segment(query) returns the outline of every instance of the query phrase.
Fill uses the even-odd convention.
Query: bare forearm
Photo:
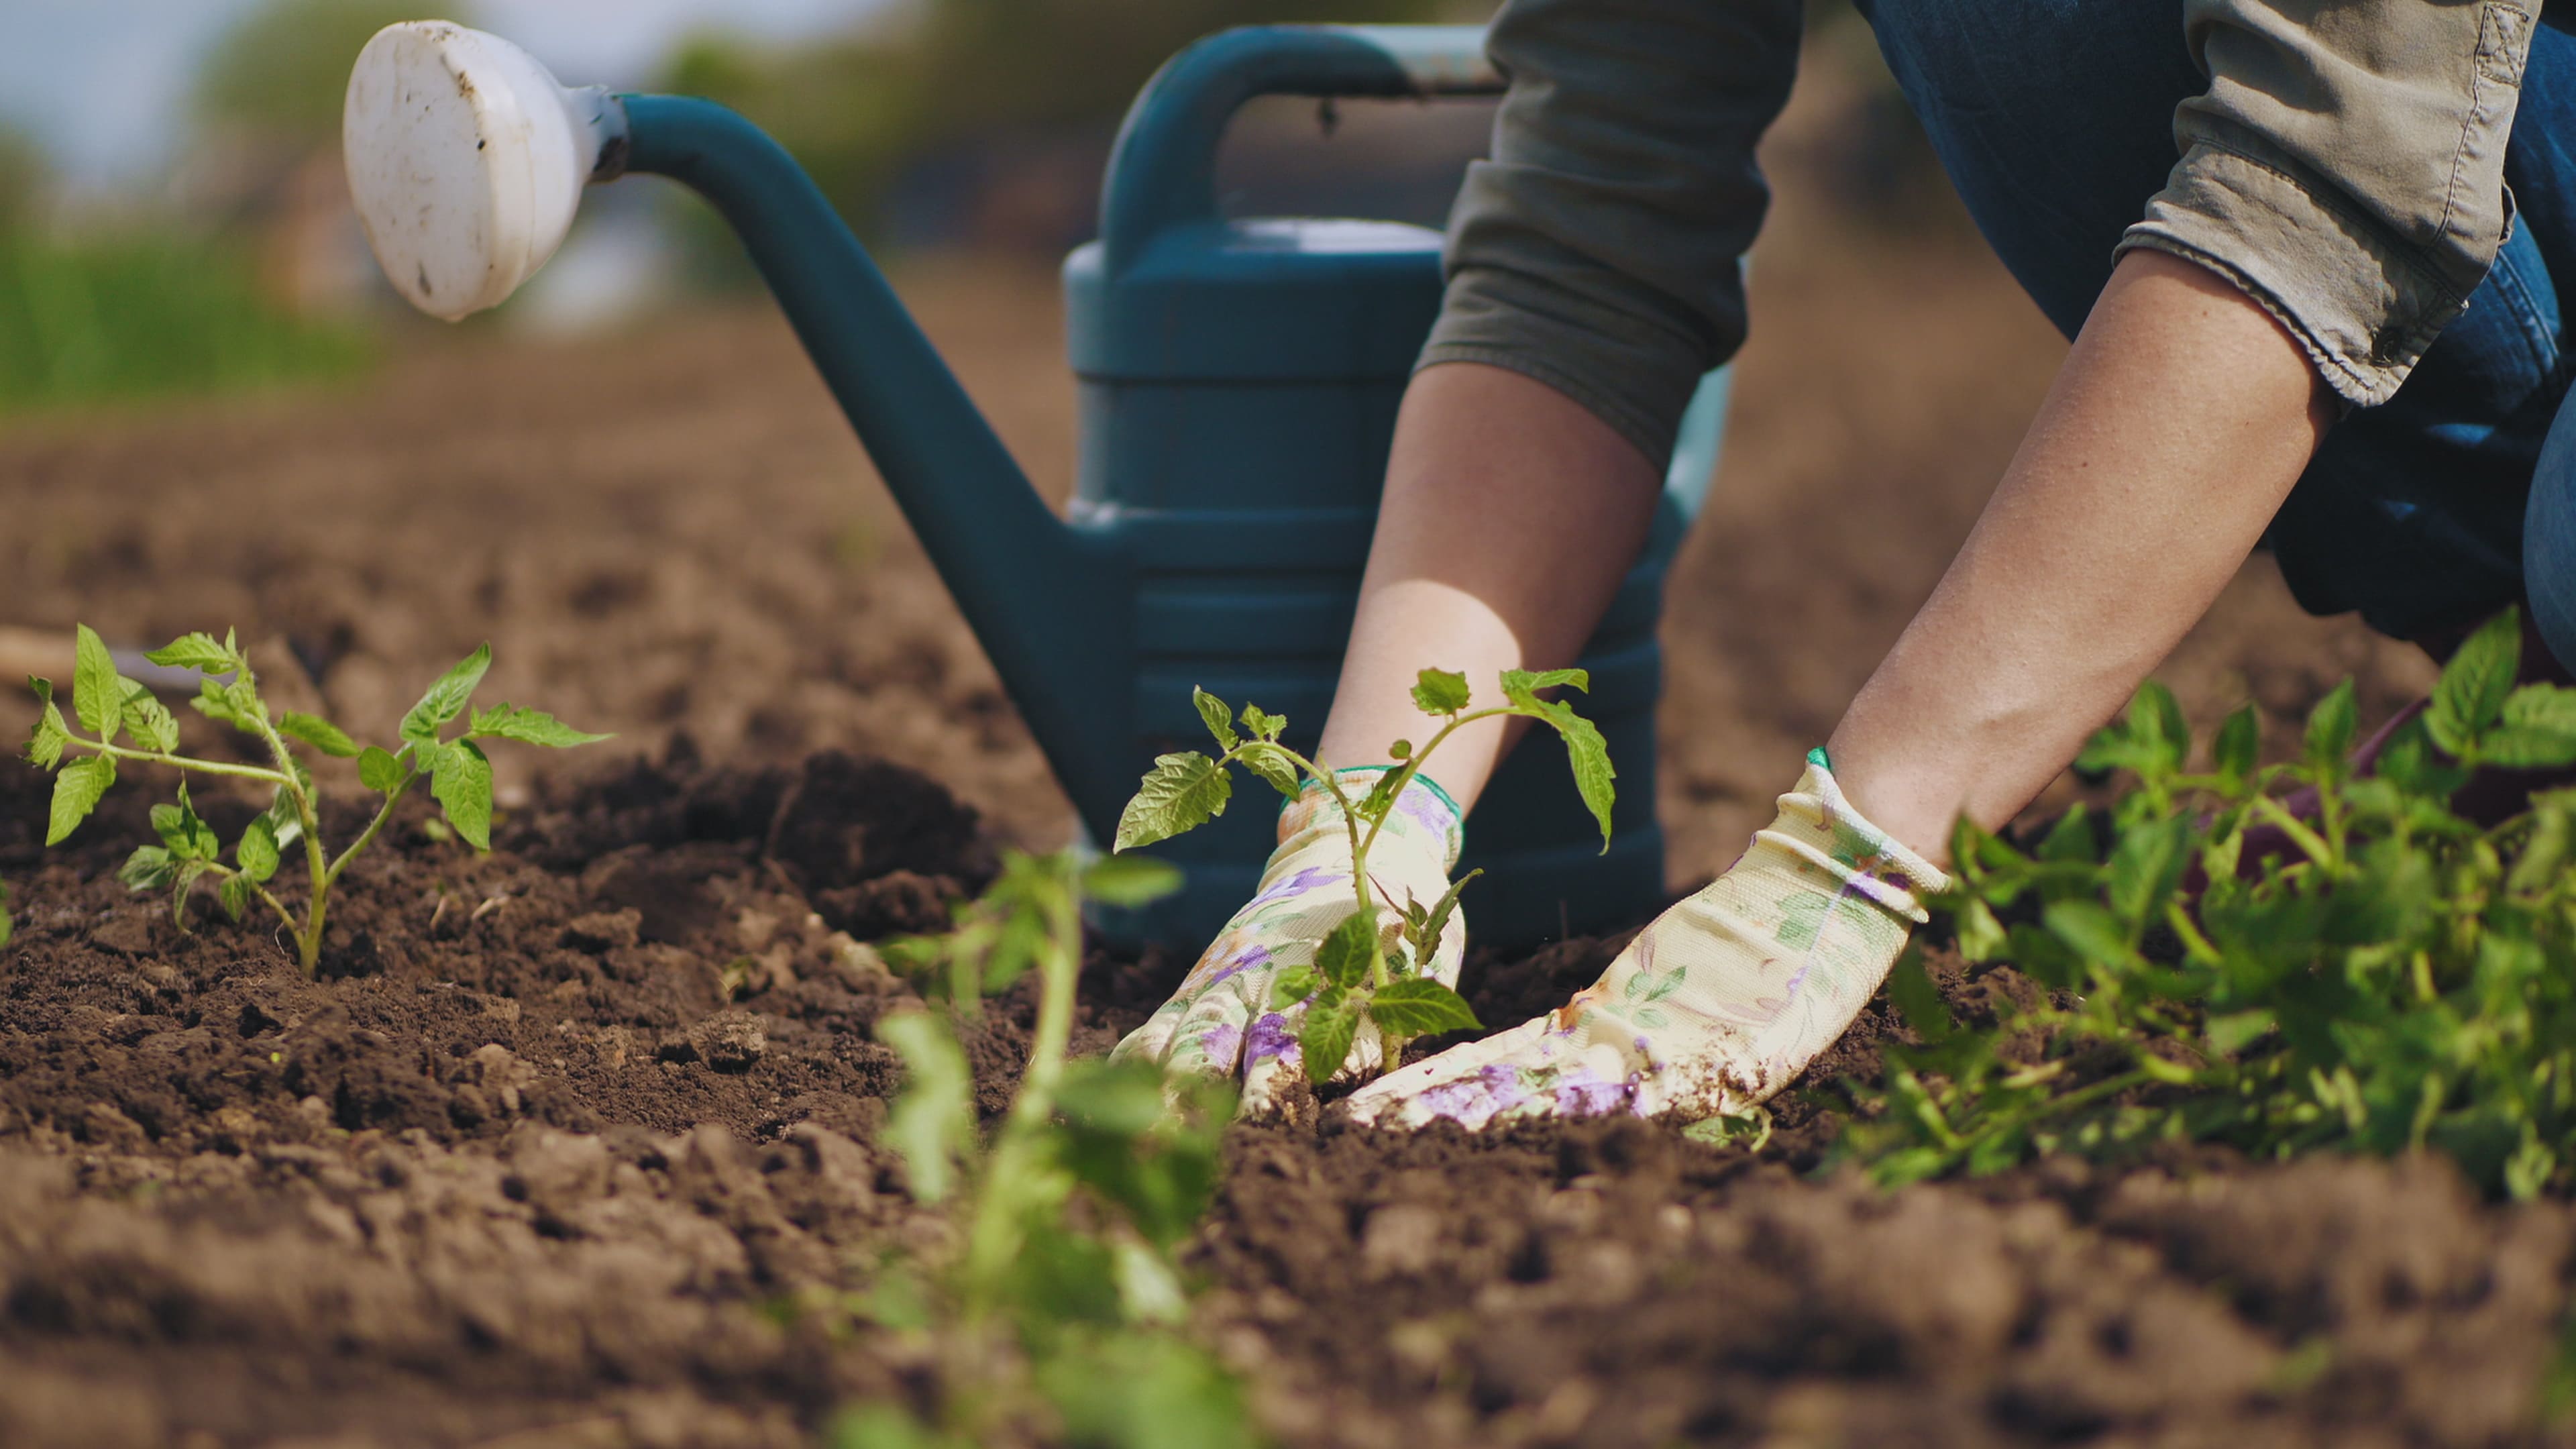
[[[2331,402],[2297,344],[2241,292],[2206,270],[2158,253],[2133,252],[2120,263],[1970,539],[1892,652],[1864,686],[1828,745],[1837,775],[1852,803],[1898,840],[1943,861],[1951,822],[1961,814],[1990,829],[2008,820],[2055,776],[2205,611],[2259,538],[2331,422]]]
[[[1419,734],[1424,720],[1408,698],[1416,673],[1425,666],[1463,671],[1481,693],[1502,668],[1555,668],[1573,662],[1647,538],[1661,482],[1646,456],[1588,410],[1541,383],[1507,370],[1473,363],[1451,363],[1423,370],[1406,395],[1395,436],[1384,497],[1351,641],[1319,752],[1334,767],[1384,762],[1392,739]],[[1443,746],[1435,775],[1463,806],[1473,804],[1507,743],[1504,720],[1465,728]]]

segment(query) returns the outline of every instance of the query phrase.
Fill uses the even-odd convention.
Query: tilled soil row
[[[813,1306],[864,1285],[886,1252],[936,1245],[945,1228],[905,1196],[899,1164],[872,1140],[900,1072],[869,1029],[911,995],[865,940],[934,926],[993,869],[987,828],[936,783],[893,766],[829,752],[791,769],[712,769],[683,747],[515,811],[486,858],[430,837],[415,814],[350,875],[320,979],[304,981],[280,942],[201,913],[188,933],[112,878],[151,797],[128,786],[66,852],[36,850],[44,780],[19,765],[0,772],[0,870],[21,885],[19,942],[0,956],[0,1443],[12,1445],[768,1445],[806,1442],[841,1402],[920,1389],[922,1364],[895,1338],[836,1332]],[[2249,1165],[2204,1157],[2122,1175],[2054,1168],[1888,1194],[1811,1171],[1831,1123],[1795,1098],[1762,1156],[1704,1147],[1634,1121],[1407,1138],[1319,1126],[1242,1128],[1192,1264],[1209,1284],[1199,1331],[1251,1380],[1264,1422],[1289,1445],[1730,1444],[2497,1444],[2536,1441],[2576,1213],[2481,1203],[2439,1162]],[[1487,1020],[1513,1022],[1597,974],[1616,938],[1471,965],[1468,986]],[[1092,958],[1080,1045],[1098,1050],[1160,998],[1173,963]],[[969,1042],[985,1110],[1001,1108],[1023,1056],[1029,1001],[998,1002]],[[1874,1011],[1825,1072],[1866,1076],[1888,1023]],[[1942,973],[1965,1005],[1993,986]],[[229,833],[248,804],[205,805]]]

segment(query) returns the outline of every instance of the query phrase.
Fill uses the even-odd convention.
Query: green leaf
[[[1537,703],[1536,691],[1564,686],[1588,693],[1588,672],[1577,667],[1540,672],[1507,669],[1500,674],[1500,687],[1510,704],[1526,708]]]
[[[2457,757],[2477,747],[2486,731],[2496,722],[2513,688],[2520,661],[2521,635],[2518,610],[2510,607],[2487,622],[2466,640],[2445,666],[2423,718],[2436,745]]]
[[[1256,741],[1242,746],[1235,758],[1238,762],[1287,798],[1295,798],[1302,788],[1303,780],[1300,768],[1285,748],[1274,744]]]
[[[88,756],[62,766],[57,775],[51,802],[47,846],[55,845],[67,838],[92,811],[116,778],[116,763],[107,756]]]
[[[1330,985],[1345,989],[1355,986],[1366,977],[1371,959],[1375,933],[1374,913],[1355,909],[1338,923],[1317,946],[1314,958],[1314,971]]]
[[[1182,872],[1171,863],[1144,856],[1107,856],[1092,861],[1082,875],[1081,888],[1085,895],[1104,904],[1125,908],[1140,907],[1172,894],[1182,886]]]
[[[502,738],[550,748],[572,748],[611,739],[613,735],[584,732],[564,724],[548,713],[504,703],[476,711],[470,725],[469,735]]]
[[[243,874],[256,883],[264,883],[273,877],[280,864],[280,852],[273,828],[267,817],[263,816],[254,819],[236,844],[235,857]]]
[[[1329,986],[1308,1007],[1298,1035],[1304,1070],[1310,1081],[1319,1085],[1329,1080],[1346,1061],[1361,1019],[1361,1008],[1344,989]]]
[[[10,889],[4,881],[0,881],[0,949],[5,949],[10,943],[14,930],[14,922],[9,909],[10,897]]]
[[[379,793],[389,793],[403,782],[406,774],[405,767],[394,755],[378,747],[368,746],[359,752],[358,765],[361,781],[366,789]]]
[[[29,685],[40,705],[40,717],[26,748],[26,758],[40,768],[50,770],[57,764],[70,737],[66,722],[54,702],[51,681],[30,676]]]
[[[192,860],[178,863],[174,869],[171,887],[171,908],[173,924],[185,930],[187,926],[185,906],[196,882],[209,871],[217,868],[212,862]]]
[[[402,739],[423,742],[435,742],[439,729],[461,715],[491,664],[491,647],[487,642],[436,681],[403,719],[398,733]]]
[[[1232,725],[1230,709],[1225,703],[1203,689],[1193,687],[1193,702],[1200,716],[1221,750],[1232,751],[1239,742],[1239,738]]]
[[[2258,758],[2260,737],[2258,716],[2255,707],[2249,703],[2232,712],[2221,725],[2216,736],[2214,752],[2217,771],[2233,780],[2250,780]]]
[[[94,630],[84,624],[76,626],[76,668],[74,686],[75,713],[83,729],[104,739],[111,739],[121,719],[128,686],[118,673],[106,646]]]
[[[1240,719],[1245,730],[1258,740],[1276,742],[1287,726],[1287,717],[1271,715],[1248,703],[1241,712]]]
[[[1476,867],[1453,882],[1434,906],[1418,915],[1408,911],[1406,938],[1412,945],[1418,959],[1428,963],[1436,952],[1442,935],[1464,889],[1484,871]],[[1418,903],[1410,903],[1419,911]]]
[[[890,1014],[878,1023],[875,1034],[901,1057],[907,1069],[906,1083],[887,1116],[883,1140],[904,1158],[913,1195],[923,1202],[943,1201],[957,1180],[956,1162],[973,1144],[972,1075],[962,1049],[944,1021],[926,1011]]]
[[[1282,970],[1274,980],[1270,999],[1272,1010],[1283,1011],[1302,1004],[1324,986],[1323,979],[1309,966],[1290,966]]]
[[[149,662],[167,667],[197,669],[209,674],[234,673],[242,663],[235,651],[202,632],[193,632],[176,638],[169,644],[144,656]]]
[[[119,869],[119,879],[133,892],[157,891],[169,885],[176,875],[178,864],[170,850],[162,846],[147,845],[136,848]]]
[[[124,726],[143,747],[166,754],[176,750],[178,743],[178,724],[170,710],[159,701],[145,685],[131,683],[120,712]]]
[[[1385,1033],[1401,1037],[1416,1037],[1448,1031],[1478,1029],[1483,1027],[1464,998],[1444,983],[1426,976],[1393,981],[1373,994],[1365,1010]]]
[[[1412,742],[1407,739],[1397,739],[1387,749],[1392,760],[1402,762],[1410,759],[1413,752]]]
[[[1947,1039],[1956,1027],[1951,1013],[1924,968],[1919,947],[1909,946],[1899,958],[1889,975],[1886,988],[1890,1000],[1906,1023],[1928,1044],[1937,1044]]]
[[[1118,852],[1152,844],[1187,831],[1224,812],[1231,793],[1230,781],[1212,758],[1196,752],[1159,755],[1154,768],[1141,779],[1139,790],[1123,811],[1112,850]]]
[[[489,834],[492,811],[492,774],[488,759],[473,742],[456,741],[440,749],[431,789],[446,819],[459,836],[479,852],[490,850]]]
[[[2128,935],[2112,912],[2096,902],[2072,899],[2050,902],[2043,909],[2043,918],[2050,933],[2088,960],[2104,968],[2129,965],[2136,957]]]
[[[2357,709],[2353,684],[2348,678],[2332,690],[2312,709],[2305,728],[2304,749],[2309,766],[2323,779],[2340,780],[2349,771],[2348,758],[2357,735]]]
[[[2548,684],[2534,684],[2515,689],[2506,699],[2499,722],[2479,745],[2479,756],[2483,763],[2514,768],[2544,768],[2576,763],[2576,690]]]
[[[175,860],[214,860],[220,855],[220,841],[213,828],[195,812],[184,780],[178,787],[176,804],[155,805],[151,813],[152,824]]]
[[[317,716],[288,710],[276,720],[279,733],[305,742],[333,758],[351,758],[361,753],[359,745],[337,726]]]
[[[219,888],[218,896],[219,904],[229,920],[236,923],[241,921],[252,898],[254,884],[245,876],[234,874],[226,877]]]
[[[1453,716],[1467,709],[1470,702],[1470,689],[1465,674],[1427,668],[1420,671],[1410,695],[1418,708],[1427,714],[1435,716]]]
[[[1605,855],[1611,839],[1615,772],[1603,737],[1595,726],[1561,702],[1531,699],[1523,706],[1556,730],[1567,748],[1569,763],[1579,795],[1599,824]],[[1556,673],[1581,675],[1582,671],[1556,671]]]

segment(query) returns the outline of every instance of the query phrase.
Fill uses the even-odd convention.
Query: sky
[[[0,121],[25,130],[44,146],[63,177],[78,189],[105,188],[149,178],[168,157],[170,131],[182,122],[189,81],[218,36],[259,0],[0,0]],[[515,40],[548,64],[566,84],[639,85],[672,44],[690,32],[715,27],[766,39],[787,40],[836,31],[881,8],[887,0],[469,0],[481,27]],[[423,0],[423,18],[439,18],[438,0]]]

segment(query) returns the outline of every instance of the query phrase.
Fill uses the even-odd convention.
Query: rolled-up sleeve
[[[1421,357],[1421,366],[1468,360],[1508,368],[1549,385],[1590,409],[1662,467],[1697,378],[1740,347],[1746,327],[1739,261],[1757,231],[1769,198],[1753,149],[1788,97],[1801,25],[1798,0],[1510,0],[1492,26],[1488,53],[1510,82],[1495,125],[1492,157],[1471,167],[1450,220],[1445,306]]]
[[[2500,0],[2186,0],[2186,38],[2211,85],[2178,107],[2174,124],[2181,160],[2120,247],[2160,249],[2210,266],[2245,290],[2298,337],[2330,387],[2352,405],[2386,402],[2486,275],[2505,236],[2512,210],[2502,170],[2537,5]]]

